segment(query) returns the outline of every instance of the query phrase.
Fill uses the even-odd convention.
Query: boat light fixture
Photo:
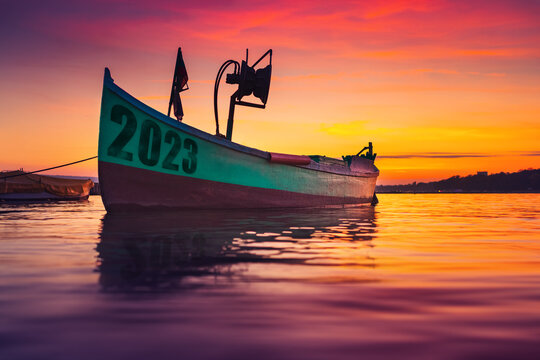
[[[228,66],[234,65],[234,72],[226,75],[226,83],[231,84],[238,84],[238,89],[233,94],[230,99],[229,113],[226,137],[228,140],[232,140],[232,134],[234,118],[234,110],[236,105],[246,106],[260,108],[264,109],[267,103],[271,78],[272,66],[272,48],[265,53],[251,66],[248,65],[248,50],[246,50],[246,59],[242,61],[241,65],[236,61],[232,60],[228,60],[222,65],[217,74],[214,92],[214,108],[216,124],[216,135],[222,136],[219,131],[219,125],[217,103],[217,98],[220,80]],[[262,104],[243,101],[242,97],[252,95],[261,100]],[[267,55],[269,58],[269,63],[266,67],[255,70],[255,68]]]

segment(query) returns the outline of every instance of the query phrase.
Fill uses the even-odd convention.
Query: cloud
[[[520,154],[523,156],[531,156],[533,157],[540,156],[540,151],[535,151],[537,152],[531,152]]]
[[[431,158],[435,159],[440,158],[450,159],[461,158],[492,158],[497,157],[530,156],[540,156],[540,152],[518,152],[498,153],[494,154],[482,153],[462,153],[440,152],[427,152],[423,153],[415,153],[388,155],[378,155],[378,158],[391,159],[402,159],[425,158]]]
[[[413,153],[411,154],[384,155],[379,155],[378,158],[393,159],[402,159],[423,158],[473,158],[490,157],[497,156],[492,154],[483,154],[461,153]]]
[[[471,75],[475,76],[496,77],[504,77],[508,74],[504,73],[487,73],[475,71],[467,71],[465,72],[456,70],[446,69],[422,68],[403,70],[399,71],[400,74],[408,75],[429,74],[455,75]]]
[[[270,3],[261,1],[236,1],[225,4],[218,1],[202,2],[161,0],[149,1],[105,1],[77,2],[65,0],[12,3],[4,9],[7,21],[1,26],[0,39],[14,36],[13,43],[17,43],[18,37],[32,33],[35,38],[47,36],[75,41],[89,45],[150,51],[167,51],[180,41],[201,53],[211,53],[243,44],[261,44],[326,56],[373,59],[424,59],[484,57],[507,58],[539,56],[538,42],[539,34],[535,12],[540,11],[540,6],[524,1],[461,1],[429,0],[341,1],[330,4],[324,1],[297,1],[293,3],[283,0]]]

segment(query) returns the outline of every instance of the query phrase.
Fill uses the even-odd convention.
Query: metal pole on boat
[[[232,96],[231,94],[230,102],[228,119],[227,126],[226,138],[231,141],[233,128],[234,116],[236,102],[236,98],[238,95],[239,91],[237,90]]]

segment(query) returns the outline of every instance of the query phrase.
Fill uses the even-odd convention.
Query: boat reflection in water
[[[249,281],[249,267],[254,264],[265,264],[266,274],[255,274],[259,280],[272,278],[274,268],[278,273],[281,268],[268,265],[302,265],[294,268],[301,278],[316,268],[350,264],[361,266],[374,267],[374,260],[368,254],[376,228],[374,208],[370,205],[352,208],[333,209],[242,211],[208,211],[161,213],[109,214],[104,216],[100,240],[97,246],[99,279],[102,289],[107,292],[163,292],[196,288],[207,286],[229,286],[237,281]]]

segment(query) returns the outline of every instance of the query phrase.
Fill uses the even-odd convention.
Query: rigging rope
[[[0,180],[15,177],[27,175],[45,171],[59,168],[64,167],[75,164],[94,159],[98,157],[99,156],[94,156],[89,158],[88,158],[69,163],[65,164],[35,171],[29,172],[25,172],[22,174],[12,175],[8,176],[0,177]]]

